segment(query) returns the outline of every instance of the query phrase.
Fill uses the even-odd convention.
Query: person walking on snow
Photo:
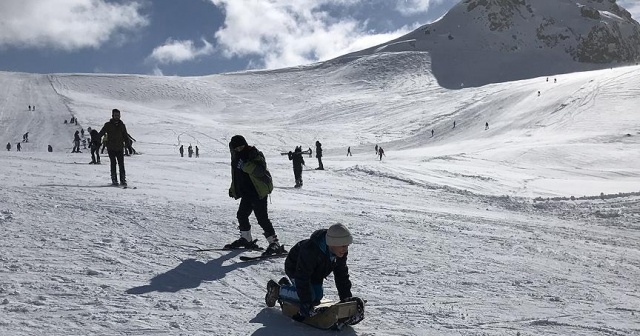
[[[383,155],[386,156],[384,153],[384,151],[382,147],[379,147],[378,151],[379,155],[379,159],[381,162]]]
[[[347,152],[347,156],[352,156],[351,150],[349,145]]]
[[[288,151],[288,158],[292,161],[295,181],[295,188],[299,188],[303,186],[302,175],[302,167],[305,163],[302,153],[301,146],[296,147],[294,152]]]
[[[323,164],[322,161],[322,146],[320,142],[318,141],[316,141],[316,157],[318,160],[319,167],[315,169],[318,170],[324,170]]]
[[[376,155],[378,155],[379,149],[378,145],[376,143],[375,147],[375,151]]]
[[[118,185],[118,181],[116,171],[116,163],[119,169],[120,179],[120,184],[127,187],[126,175],[124,163],[124,152],[125,141],[127,141],[129,136],[125,124],[120,120],[121,112],[117,109],[112,109],[112,117],[109,121],[105,123],[103,127],[99,132],[100,137],[106,135],[108,136],[106,145],[109,158],[110,158],[110,168],[112,184],[114,185]]]
[[[485,130],[488,130],[489,128],[489,124],[487,121],[485,124]]]
[[[314,307],[320,303],[324,295],[323,282],[332,272],[340,300],[344,302],[361,299],[352,298],[351,285],[347,263],[349,245],[353,243],[353,238],[347,227],[339,223],[331,226],[327,229],[321,229],[314,232],[310,237],[297,243],[289,252],[284,265],[286,276],[279,281],[269,280],[267,284],[267,293],[265,297],[267,307],[273,307],[278,300],[293,302],[299,304],[299,312],[292,318],[299,320],[316,315]]]
[[[229,244],[225,245],[225,248],[234,249],[244,248],[253,249],[258,249],[256,242],[252,237],[249,216],[253,212],[269,244],[263,255],[277,254],[286,252],[280,244],[272,224],[268,217],[267,202],[267,197],[273,190],[272,178],[267,166],[263,153],[253,146],[249,146],[244,137],[240,135],[236,135],[231,138],[229,145],[231,156],[231,185],[229,189],[229,196],[235,199],[240,199],[240,204],[237,212],[240,234],[240,238]]]
[[[21,144],[19,141],[16,145],[16,149],[18,152],[21,151]]]
[[[195,147],[195,157],[198,158],[199,158],[199,149],[197,145]]]
[[[179,151],[182,158],[184,155],[184,148],[182,144],[179,148]]]
[[[192,158],[191,157],[193,156],[193,149],[191,143],[188,147],[188,157]]]

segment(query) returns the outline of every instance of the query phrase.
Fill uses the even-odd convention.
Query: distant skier
[[[375,152],[377,156],[378,154],[379,148],[377,144],[375,146]]]
[[[72,153],[81,153],[80,148],[80,140],[79,131],[76,130],[74,134],[74,141],[73,139],[74,146],[72,150]]]
[[[109,121],[105,123],[98,136],[108,135],[107,144],[108,153],[110,160],[110,168],[112,184],[114,185],[118,185],[118,181],[116,171],[116,163],[119,169],[120,179],[120,184],[126,187],[127,185],[125,168],[124,163],[124,144],[128,137],[129,136],[125,125],[120,119],[121,113],[119,109],[112,109],[112,117]]]
[[[383,155],[386,156],[382,147],[379,147],[378,153],[379,155],[379,159],[381,162]]]
[[[431,133],[431,137],[435,136],[434,135],[434,131],[432,128]]]
[[[10,151],[11,149],[11,145],[9,141],[6,146],[7,151]]]
[[[31,105],[29,105],[28,108],[29,111],[31,111]]]
[[[347,156],[352,156],[352,155],[350,147],[350,145],[347,150]]]
[[[190,144],[187,149],[188,153],[188,157],[192,158],[191,157],[193,156],[193,149],[191,145],[192,144]]]
[[[91,141],[90,139],[91,157],[91,164],[100,164],[100,155],[99,151],[101,146],[101,139],[97,130],[93,129],[90,131]]]
[[[312,158],[312,154],[313,152],[311,148],[309,146],[308,150],[309,154],[309,158]]]
[[[294,152],[288,151],[288,158],[292,161],[295,181],[295,188],[299,188],[303,186],[302,173],[302,167],[305,163],[302,153],[301,146],[295,148]]]
[[[287,277],[283,277],[278,283],[270,279],[267,284],[267,293],[265,297],[265,302],[268,307],[273,307],[280,300],[299,303],[300,311],[292,318],[299,321],[316,314],[314,307],[320,303],[324,295],[323,282],[332,272],[340,301],[350,301],[353,296],[351,290],[352,284],[349,278],[349,272],[347,264],[349,246],[353,241],[353,237],[347,228],[341,224],[335,224],[326,229],[321,229],[316,231],[308,238],[297,243],[290,251],[286,258],[284,266]]]
[[[29,132],[25,132],[27,133],[23,134],[23,142],[28,142],[28,136]]]
[[[322,161],[322,146],[320,142],[318,141],[316,141],[316,157],[318,160],[319,167],[315,169],[318,170],[324,170],[323,164]]]
[[[133,147],[132,148],[132,143],[137,141],[129,134],[127,134],[127,136],[125,140],[125,148],[124,146],[125,151],[124,155],[127,156],[129,156],[137,153]]]
[[[53,152],[53,149],[51,145],[48,145],[47,150],[49,152]]]
[[[80,130],[81,134],[81,137],[85,138],[84,137],[84,132],[85,134],[84,128],[81,128],[81,132]]]
[[[453,124],[453,129],[455,129],[456,125],[456,121],[454,121]]]
[[[195,157],[198,158],[199,158],[199,149],[197,145],[195,147]]]
[[[487,121],[485,124],[485,130],[488,130],[489,128],[489,124]]]
[[[179,148],[179,152],[181,157],[184,157],[184,148],[182,144]]]
[[[21,143],[19,142],[18,141],[16,145],[16,149],[19,153],[21,150]]]

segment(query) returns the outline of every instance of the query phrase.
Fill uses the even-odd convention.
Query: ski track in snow
[[[265,153],[276,186],[269,202],[270,217],[282,242],[289,246],[336,221],[347,224],[356,238],[348,256],[354,294],[368,300],[365,321],[341,331],[343,335],[640,335],[640,161],[631,158],[638,145],[638,67],[562,75],[553,90],[543,90],[544,100],[534,96],[544,78],[455,91],[440,89],[430,75],[414,73],[374,73],[365,61],[336,68],[247,73],[194,78],[128,76],[0,74],[0,83],[8,89],[0,93],[1,140],[6,144],[30,130],[30,141],[22,152],[0,152],[0,226],[0,335],[334,335],[290,321],[277,310],[263,305],[267,279],[283,277],[283,259],[240,263],[237,252],[194,252],[197,248],[221,246],[237,237],[235,214],[239,203],[226,196],[230,182],[227,140],[238,132]],[[109,187],[108,157],[102,156],[103,165],[73,164],[89,162],[89,153],[69,154],[74,126],[61,123],[75,114],[83,127],[101,128],[113,107],[119,108],[141,154],[125,158],[130,189]],[[300,145],[313,148],[318,138],[324,144],[326,171],[316,171],[316,158],[305,157],[304,188],[294,189],[290,162],[278,153]],[[201,159],[179,158],[177,146],[200,144]],[[326,298],[338,297],[331,276],[325,283]],[[384,147],[387,155],[380,162],[373,152],[375,143]],[[252,216],[253,233],[261,245],[267,244]],[[38,107],[34,112],[24,111],[30,102]],[[53,144],[55,153],[46,153],[46,144]],[[490,132],[483,129],[485,120],[490,120]],[[347,144],[355,156],[345,157]]]

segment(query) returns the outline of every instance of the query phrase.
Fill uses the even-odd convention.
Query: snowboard
[[[353,298],[348,301],[344,302],[327,301],[323,302],[315,307],[316,314],[311,317],[307,317],[300,320],[297,315],[299,307],[297,303],[282,300],[279,302],[284,315],[290,317],[295,320],[316,328],[326,330],[341,330],[347,325],[355,325],[364,319],[364,301],[358,298]]]

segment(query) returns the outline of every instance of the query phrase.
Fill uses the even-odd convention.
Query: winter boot
[[[112,185],[117,186],[119,185],[118,181],[116,180],[118,179],[112,179]]]
[[[281,254],[286,253],[284,246],[280,245],[278,239],[276,235],[274,235],[266,238],[269,242],[269,245],[266,250],[262,253],[263,256],[270,255]]]
[[[266,305],[269,307],[274,307],[279,297],[280,287],[280,285],[273,280],[269,280],[267,284],[267,292],[265,298]]]
[[[252,240],[251,231],[241,231],[241,237],[233,242],[224,246],[225,249],[248,249],[261,250],[261,248],[256,244],[257,240]]]

